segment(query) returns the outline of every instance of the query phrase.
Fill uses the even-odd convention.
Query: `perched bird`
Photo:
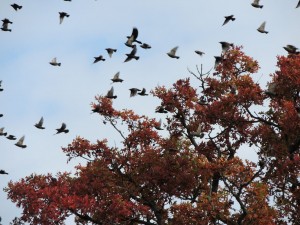
[[[45,127],[43,127],[43,124],[44,120],[42,116],[38,123],[37,122],[34,126],[39,129],[45,129]]]
[[[195,50],[195,53],[201,56],[203,56],[205,53],[201,51],[197,50]]]
[[[256,8],[263,8],[263,5],[259,5],[259,1],[261,0],[254,0],[253,3],[251,3],[252,6]]]
[[[8,135],[6,138],[10,140],[16,140],[16,137],[13,135]]]
[[[123,82],[123,79],[119,78],[120,74],[120,72],[117,72],[111,80],[114,82],[112,83],[117,82]]]
[[[64,123],[62,123],[61,127],[57,129],[56,128],[57,132],[56,134],[62,133],[65,132],[63,133],[68,133],[69,131],[70,130],[66,129],[66,124]]]
[[[14,9],[16,11],[21,9],[23,7],[15,3],[11,5]]]
[[[162,126],[161,128],[162,124],[162,120],[160,119],[158,123],[158,124],[155,125],[155,129],[159,130],[163,130]]]
[[[300,52],[296,50],[299,49],[293,45],[285,45],[287,46],[283,47],[288,53],[293,54],[299,54]]]
[[[113,53],[117,51],[117,49],[108,48],[104,49],[106,50],[110,58],[111,58]]]
[[[143,43],[137,40],[138,34],[138,30],[135,26],[132,31],[132,32],[131,36],[127,36],[128,40],[126,41],[125,45],[129,47],[133,47],[133,45],[134,47],[133,42],[137,42],[137,43],[141,44]]]
[[[207,98],[205,96],[201,96],[198,102],[200,105],[207,105],[208,103],[207,102]]]
[[[225,20],[222,26],[223,26],[229,22],[230,20],[233,21],[235,20],[234,15],[229,15],[231,16],[227,16],[223,17],[225,18]]]
[[[141,48],[146,49],[150,49],[152,47],[148,44],[146,43],[142,43],[144,44],[140,45]]]
[[[261,33],[266,33],[267,35],[268,31],[265,30],[265,28],[266,22],[264,22],[259,26],[260,27],[256,30]]]
[[[5,175],[5,174],[8,175],[8,173],[4,170],[0,170],[0,174]]]
[[[181,57],[177,56],[176,57],[176,52],[178,48],[178,46],[177,46],[173,48],[166,54],[169,56],[169,57],[178,59]]]
[[[275,90],[277,85],[275,84],[277,83],[269,83],[268,86],[267,91],[266,89],[265,94],[269,95],[270,96],[275,96],[276,94],[276,90]]]
[[[217,67],[222,61],[223,60],[221,56],[214,56],[215,58],[215,62],[214,69],[218,68]]]
[[[4,127],[0,128],[0,136],[6,136],[7,135],[6,131],[4,134]]]
[[[204,133],[202,133],[202,128],[201,124],[199,124],[197,129],[198,130],[194,132],[190,132],[191,135],[197,137],[203,138],[204,137]]]
[[[146,89],[144,87],[141,92],[137,93],[139,95],[143,96],[147,96],[149,94],[146,93]]]
[[[65,12],[59,12],[59,16],[60,24],[62,23],[65,17],[70,17],[68,16],[70,15]]]
[[[160,106],[158,106],[155,111],[157,113],[167,113],[168,111],[164,108],[166,107]]]
[[[6,31],[7,31],[11,32],[12,30],[8,28],[8,25],[14,23],[12,22],[8,19],[7,20],[6,18],[2,20],[3,24],[2,25],[1,30]]]
[[[118,96],[114,95],[114,88],[113,87],[106,93],[108,94],[104,97],[112,99],[116,99],[117,97]]]
[[[300,7],[300,0],[299,0],[297,4],[296,8]]]
[[[94,57],[94,59],[95,59],[93,63],[96,63],[100,61],[105,61],[104,57],[101,55],[97,56],[99,57]]]
[[[57,62],[57,58],[55,58],[57,57],[53,58],[51,62],[48,62],[53,66],[62,66],[60,65],[62,64]]]
[[[233,43],[230,43],[222,41],[218,43],[220,43],[221,44],[222,48],[222,54],[223,54],[227,51],[228,51],[230,47],[233,47]]]
[[[137,51],[136,45],[133,45],[133,47],[132,51],[128,54],[126,54],[127,57],[124,62],[127,62],[134,58],[134,59],[138,60],[139,58],[140,57],[135,55]]]
[[[130,97],[132,97],[136,96],[137,92],[142,90],[138,89],[139,88],[131,88],[129,89],[130,91]]]
[[[25,137],[26,136],[22,136],[15,145],[21,148],[25,148],[28,146],[23,144]]]

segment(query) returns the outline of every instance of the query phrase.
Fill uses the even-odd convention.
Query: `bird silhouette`
[[[224,22],[222,26],[223,26],[229,22],[230,20],[233,21],[235,20],[234,15],[229,15],[231,16],[224,16],[225,19]]]
[[[44,120],[42,116],[38,123],[37,122],[34,126],[39,129],[45,129],[45,127],[43,127],[43,124]]]
[[[98,104],[97,105],[96,104],[92,110],[92,113],[98,113],[102,112],[101,106],[102,105]]]
[[[141,92],[137,93],[139,95],[143,96],[147,96],[149,94],[146,93],[146,89],[144,87]]]
[[[277,87],[276,83],[269,83],[266,92],[265,90],[265,94],[269,95],[270,97],[275,96],[276,96],[276,85]]]
[[[299,49],[293,45],[285,45],[287,46],[283,47],[289,54],[299,54],[300,52],[296,50]]]
[[[207,100],[208,99],[204,96],[201,96],[199,99],[198,104],[203,105],[208,105]]]
[[[148,44],[146,43],[142,43],[144,44],[140,45],[141,48],[146,49],[150,49],[152,47]]]
[[[69,131],[70,130],[66,129],[66,124],[64,123],[62,123],[61,127],[55,130],[58,132],[55,134],[64,133],[68,133]]]
[[[21,9],[23,7],[15,3],[11,5],[14,9],[16,11]]]
[[[296,8],[300,7],[300,0],[299,0],[296,6]]]
[[[158,123],[155,123],[157,124],[153,127],[158,130],[163,130],[162,126],[161,128],[162,124],[162,120],[160,119]]]
[[[133,48],[132,51],[128,54],[126,54],[127,57],[124,62],[127,62],[133,59],[133,58],[137,60],[139,59],[139,56],[136,56],[137,49],[135,44],[134,46],[133,44]]]
[[[8,135],[6,138],[10,140],[16,140],[16,137],[13,135]]]
[[[217,67],[222,61],[223,60],[221,56],[214,56],[215,58],[215,62],[214,69],[218,68]]]
[[[60,65],[62,64],[57,62],[57,58],[55,58],[57,57],[53,58],[51,62],[48,63],[51,64],[53,66],[62,66]]]
[[[195,50],[195,53],[199,55],[199,56],[203,56],[205,53],[201,51],[197,50]]]
[[[118,96],[114,95],[114,89],[112,86],[111,89],[108,91],[106,96],[104,97],[112,99],[116,99],[117,97]]]
[[[112,83],[119,82],[123,82],[123,79],[119,78],[120,74],[120,72],[117,72],[111,80],[114,82]]]
[[[127,36],[127,40],[125,44],[125,45],[129,47],[133,47],[133,45],[134,47],[133,42],[137,42],[137,43],[141,44],[143,43],[137,40],[138,34],[138,30],[135,26],[132,31],[132,32],[131,36]]]
[[[71,0],[65,0],[63,1],[67,1],[71,2]]]
[[[69,17],[70,15],[65,12],[59,12],[59,17],[60,23],[61,25],[65,17]]]
[[[201,124],[199,124],[197,129],[198,130],[194,132],[190,132],[190,135],[197,137],[203,138],[204,137],[204,133],[202,133],[202,128]]]
[[[3,117],[3,114],[0,114],[0,117]]]
[[[12,30],[8,28],[8,25],[14,23],[10,21],[10,20],[6,18],[2,20],[3,24],[2,25],[1,30],[6,31],[7,31],[11,32]]]
[[[233,43],[230,43],[222,41],[218,43],[222,44],[221,45],[222,49],[222,54],[223,54],[227,51],[228,51],[230,47],[233,47]]]
[[[265,30],[265,28],[266,22],[264,22],[259,26],[260,27],[256,30],[261,33],[266,33],[267,35],[268,31]]]
[[[142,91],[140,89],[136,88],[131,88],[129,89],[130,91],[130,97],[132,97],[136,96],[138,91]]]
[[[251,3],[252,6],[256,8],[263,8],[263,5],[259,5],[260,0],[254,0],[253,3]]]
[[[7,134],[8,133],[4,132],[4,127],[0,128],[0,136],[6,136]]]
[[[4,175],[8,175],[8,173],[4,170],[0,170],[0,174]]]
[[[105,58],[101,55],[97,56],[99,57],[94,57],[94,59],[95,59],[93,63],[96,63],[100,61],[105,61]]]
[[[2,86],[2,80],[0,80],[0,91],[2,91],[5,89],[1,88]]]
[[[104,49],[106,50],[110,58],[111,58],[113,53],[117,51],[117,49],[109,48]]]
[[[21,148],[25,148],[28,146],[23,144],[25,137],[26,136],[22,136],[15,145]]]
[[[164,108],[166,107],[160,106],[158,106],[155,111],[157,113],[167,113],[168,111]]]
[[[181,57],[177,56],[176,57],[176,52],[178,48],[178,46],[177,46],[173,48],[166,54],[169,56],[169,57],[178,59]]]

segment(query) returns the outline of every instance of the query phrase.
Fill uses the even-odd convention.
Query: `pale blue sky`
[[[260,83],[265,85],[269,78],[269,74],[276,70],[276,55],[287,55],[282,47],[289,43],[300,47],[299,36],[300,9],[295,9],[298,0],[262,0],[263,10],[251,7],[251,0],[213,0],[209,1],[199,0],[153,0],[135,1],[74,0],[67,2],[60,0],[31,0],[14,2],[24,6],[16,13],[10,5],[14,1],[0,0],[0,17],[9,19],[14,23],[10,26],[12,33],[0,31],[0,77],[4,90],[0,95],[0,113],[5,114],[0,120],[0,128],[5,126],[5,131],[18,137],[25,135],[26,149],[20,149],[4,137],[0,137],[0,168],[9,172],[9,176],[0,176],[0,189],[4,188],[10,179],[15,181],[31,173],[57,173],[58,171],[71,170],[77,162],[66,164],[67,159],[61,150],[61,146],[67,146],[78,134],[93,141],[107,137],[112,145],[120,139],[109,126],[104,126],[98,116],[90,114],[90,104],[97,94],[104,95],[111,86],[110,78],[120,70],[120,75],[125,81],[121,84],[113,84],[117,98],[113,103],[119,109],[128,108],[147,115],[164,119],[161,115],[154,114],[154,109],[158,104],[158,99],[137,97],[130,98],[128,89],[134,87],[152,89],[158,84],[169,86],[178,79],[188,77],[187,67],[195,71],[196,65],[203,64],[204,72],[214,66],[214,56],[221,53],[220,41],[232,42],[237,45],[243,45],[246,53],[259,61],[261,68],[254,80],[258,80],[261,75]],[[131,35],[132,27],[136,27],[140,30],[138,39],[153,46],[148,50],[138,48],[137,54],[141,60],[123,63],[130,49],[124,45],[127,35]],[[4,224],[8,224],[12,218],[19,215],[20,211],[6,197],[6,193],[0,190],[0,215]],[[69,134],[53,135],[63,121],[70,130]],[[179,60],[169,58],[166,54],[174,46],[179,46],[177,53],[180,56]],[[38,130],[33,126],[43,115],[46,129]],[[269,34],[261,34],[255,30],[264,20]],[[70,15],[60,26],[58,12],[66,11]],[[223,26],[224,16],[235,14],[236,20]],[[110,59],[105,51],[106,47],[117,48],[117,52]],[[54,67],[49,64],[53,57],[57,57],[58,61],[62,63],[62,67]],[[93,64],[94,56],[104,55],[106,61]],[[200,50],[206,53],[202,58],[196,55],[193,50]],[[245,158],[254,157],[245,151]],[[192,77],[192,82],[198,87],[197,81]]]

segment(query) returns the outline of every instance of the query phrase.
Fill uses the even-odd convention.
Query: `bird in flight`
[[[195,50],[195,53],[199,55],[199,56],[203,56],[205,53],[199,50]]]
[[[263,5],[259,5],[260,0],[254,0],[253,3],[251,3],[252,6],[256,8],[263,8]]]
[[[15,3],[11,5],[14,10],[16,11],[21,9],[23,7]]]
[[[283,47],[288,53],[293,54],[299,54],[300,52],[296,50],[298,50],[298,48],[293,45],[288,45],[284,47]]]
[[[0,91],[2,91],[5,89],[1,88],[2,84],[2,80],[0,80]]]
[[[300,0],[299,0],[296,6],[296,8],[300,7]]]
[[[139,95],[143,96],[147,96],[149,94],[146,93],[146,89],[144,87],[141,92],[137,93]]]
[[[178,59],[181,57],[177,56],[176,57],[176,52],[178,48],[178,46],[177,46],[173,48],[166,54],[169,56],[169,57]]]
[[[233,21],[235,20],[234,15],[229,15],[231,16],[227,16],[223,17],[225,18],[225,20],[222,26],[223,26],[229,22],[230,20]]]
[[[8,175],[8,173],[4,170],[0,170],[0,174],[5,175],[5,174]]]
[[[117,51],[117,49],[109,48],[104,49],[106,50],[110,58],[111,58],[113,53]]]
[[[21,148],[25,148],[28,146],[23,144],[25,137],[26,136],[22,136],[15,145]]]
[[[0,136],[6,136],[7,135],[6,131],[4,134],[4,127],[0,128]]]
[[[141,48],[146,49],[150,49],[152,47],[148,44],[146,43],[142,43],[144,44],[140,45]]]
[[[132,31],[132,32],[131,36],[127,36],[127,40],[125,44],[126,46],[131,47],[136,46],[132,44],[134,43],[132,42],[136,42],[140,44],[141,44],[143,43],[137,40],[138,34],[138,30],[135,26]]]
[[[222,44],[221,45],[222,49],[222,54],[223,54],[227,51],[228,51],[230,47],[233,47],[233,43],[230,43],[222,41],[218,43]]]
[[[34,126],[39,129],[45,129],[45,127],[43,127],[43,124],[44,120],[42,116],[38,123],[37,122]]]
[[[220,56],[214,56],[215,58],[215,62],[214,69],[216,69],[218,65],[222,62],[222,57]]]
[[[93,63],[96,63],[100,61],[105,61],[104,57],[101,55],[97,56],[99,57],[94,57],[94,59],[95,59]]]
[[[136,60],[140,59],[139,58],[139,56],[136,56],[137,49],[135,44],[134,46],[133,44],[133,48],[132,51],[128,54],[126,54],[127,57],[124,62],[127,62],[133,59],[134,58]]]
[[[60,65],[62,64],[57,62],[57,58],[55,58],[57,57],[53,58],[51,62],[48,62],[53,66],[62,66]]]
[[[117,72],[111,80],[114,82],[112,83],[117,82],[123,82],[123,79],[119,78],[120,74],[120,72]]]
[[[108,91],[106,96],[104,97],[112,99],[116,99],[117,97],[118,96],[114,95],[114,89],[112,86],[111,89]]]
[[[265,30],[266,21],[265,23],[265,21],[259,26],[260,27],[256,30],[261,33],[266,33],[267,35],[268,31]]]
[[[16,137],[13,135],[8,135],[6,138],[10,140],[16,140]]]
[[[1,30],[6,31],[7,31],[11,32],[12,30],[8,28],[8,25],[14,23],[10,21],[10,20],[6,18],[2,20],[3,24],[2,25]]]
[[[136,88],[131,88],[129,89],[130,91],[130,97],[132,97],[136,96],[138,91],[142,91],[140,89]]]
[[[60,23],[61,25],[65,17],[69,17],[70,15],[65,12],[59,12],[59,17]]]
[[[66,129],[66,124],[64,123],[62,123],[61,127],[57,129],[56,128],[57,132],[56,134],[63,133],[68,133],[69,131],[70,130]]]

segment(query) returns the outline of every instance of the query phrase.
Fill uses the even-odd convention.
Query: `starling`
[[[111,58],[113,53],[117,51],[117,49],[108,48],[104,49],[106,50],[110,58]]]
[[[21,9],[23,7],[15,3],[11,5],[14,9],[16,11]]]
[[[7,23],[12,24],[14,23],[10,21],[10,20],[6,18],[2,20],[3,23]]]
[[[256,30],[261,33],[266,33],[267,35],[268,31],[265,31],[265,28],[266,22],[264,22],[259,26],[260,27]]]
[[[299,0],[297,4],[296,8],[300,7],[300,0]]]
[[[70,130],[66,129],[66,124],[64,123],[62,123],[61,127],[57,129],[56,128],[57,132],[56,134],[62,133],[65,132],[63,133],[68,133],[69,131]]]
[[[5,174],[8,175],[8,173],[4,170],[0,170],[0,174],[5,175]]]
[[[235,20],[234,15],[229,15],[231,16],[227,16],[223,17],[225,18],[225,20],[222,26],[223,26],[229,22],[230,20],[234,21]]]
[[[205,96],[201,96],[198,102],[200,105],[207,105],[208,103],[207,102],[207,98]]]
[[[97,106],[96,104],[92,110],[92,113],[98,113],[102,112],[102,110],[100,104],[97,104]]]
[[[298,48],[292,45],[288,45],[284,47],[283,47],[288,53],[293,54],[299,54],[300,52],[296,50],[298,49]]]
[[[230,43],[222,41],[218,43],[220,43],[221,44],[222,48],[222,54],[223,54],[227,51],[229,50],[230,46],[233,47],[233,43]]]
[[[111,80],[114,82],[112,83],[117,82],[124,82],[122,81],[124,80],[119,78],[120,72],[117,72]]]
[[[137,93],[139,95],[143,96],[147,96],[149,94],[146,93],[146,89],[144,87],[141,92]]]
[[[275,90],[277,85],[275,84],[277,83],[269,83],[268,86],[267,91],[266,89],[265,94],[269,95],[270,96],[275,96],[276,94]]]
[[[6,131],[4,134],[4,127],[0,128],[0,136],[6,136],[7,135]]]
[[[57,57],[53,58],[51,62],[48,62],[53,66],[62,66],[60,65],[62,64],[57,62],[57,58],[55,58]]]
[[[5,89],[1,88],[2,84],[2,80],[0,80],[0,91],[2,91]]]
[[[150,49],[152,47],[148,44],[146,43],[142,43],[144,44],[140,45],[141,48],[146,49]]]
[[[197,50],[195,50],[195,53],[199,55],[199,56],[203,56],[205,53],[201,51]]]
[[[70,15],[65,12],[59,12],[59,16],[60,24],[62,23],[65,17],[70,17],[68,16]]]
[[[93,58],[95,59],[93,63],[96,63],[100,61],[105,61],[105,60],[101,54],[100,56],[96,57]]]
[[[45,127],[43,127],[43,124],[44,120],[42,116],[40,120],[40,121],[34,125],[36,128],[41,129],[45,129]]]
[[[0,114],[0,117],[3,117],[3,114]]]
[[[254,0],[253,3],[251,3],[252,6],[256,8],[263,8],[263,5],[259,5],[259,1],[261,0]]]
[[[202,132],[202,127],[200,123],[197,129],[198,130],[194,132],[190,132],[191,135],[197,137],[203,138],[204,136],[204,134]]]
[[[12,30],[8,28],[8,24],[12,24],[13,23],[9,20],[5,18],[5,19],[2,20],[3,24],[2,25],[1,30],[6,31],[7,31],[11,32]]]
[[[23,144],[25,137],[26,136],[22,136],[15,145],[21,148],[25,148],[28,146]]]
[[[130,91],[130,97],[132,97],[136,96],[137,92],[142,90],[138,89],[139,88],[131,88],[129,89]]]
[[[171,51],[166,54],[169,56],[169,57],[178,59],[181,57],[177,56],[176,57],[176,52],[178,48],[178,46],[174,47],[174,48],[170,50]]]
[[[215,62],[214,69],[218,68],[217,67],[222,61],[223,60],[221,56],[214,56],[215,58]]]
[[[158,106],[155,111],[157,113],[167,113],[168,111],[162,106]]]
[[[63,1],[67,1],[71,2],[71,0],[65,0]]]
[[[138,60],[139,58],[140,57],[135,55],[137,51],[136,45],[133,45],[133,47],[132,51],[128,54],[127,55],[126,53],[127,57],[124,62],[127,62],[134,58],[134,59]]]
[[[141,44],[143,43],[137,40],[138,34],[138,30],[135,26],[132,31],[132,32],[131,36],[127,36],[128,39],[126,43],[124,44],[129,47],[133,47],[133,45],[134,47],[133,42],[137,42],[137,43]]]
[[[155,125],[155,129],[159,130],[163,130],[162,126],[161,128],[162,124],[162,120],[160,119],[157,125]]]
[[[113,87],[106,93],[108,94],[104,97],[112,99],[116,99],[117,97],[118,96],[114,95],[114,88]]]
[[[6,138],[10,140],[16,140],[16,137],[13,135],[8,135]]]

